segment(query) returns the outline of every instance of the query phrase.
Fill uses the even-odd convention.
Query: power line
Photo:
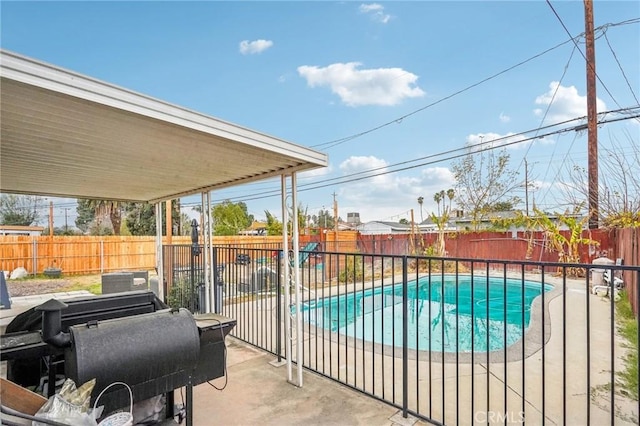
[[[566,152],[561,164],[563,165],[572,149],[574,144],[577,139],[578,133],[576,132],[572,141],[569,147]],[[558,177],[561,171],[561,166],[559,166],[557,172],[552,181],[555,181]],[[551,188],[550,185],[542,198],[543,200],[548,195]],[[542,181],[545,181],[550,167],[547,167],[547,170]]]
[[[625,81],[631,92],[634,99],[635,99],[636,103],[640,104],[640,102],[631,84],[630,83],[628,78],[614,50],[611,45],[606,33],[606,31],[605,30],[603,34],[607,44],[612,53],[617,64],[622,74]]]
[[[537,135],[540,130],[543,130],[563,125],[572,122],[586,119],[586,115],[556,123],[538,127],[533,129],[499,137],[494,139],[464,146],[421,157],[414,159],[408,160],[391,165],[387,165],[351,174],[348,176],[355,176],[389,168],[390,167],[394,167],[445,155],[480,147],[486,144],[493,144],[525,135],[529,133],[536,132],[536,135],[526,140],[534,140],[542,137]],[[614,110],[601,113],[602,116],[613,113],[621,113],[630,110],[630,107],[618,110]],[[335,178],[326,179],[322,182],[329,182],[342,179],[345,177],[339,177]],[[505,146],[508,144],[502,144],[499,146]],[[631,108],[635,110],[639,108]]]
[[[547,106],[547,107],[540,122],[540,127],[544,123],[557,94],[563,81],[568,69],[574,54],[576,50],[576,46],[574,46],[572,50],[569,58],[564,68],[558,84],[555,89],[551,99]],[[525,161],[528,154],[530,150],[534,143],[530,143],[518,167],[518,170],[522,166],[522,162]],[[554,154],[555,152],[555,146],[554,148]]]
[[[352,135],[315,145],[311,145],[312,148],[319,148],[328,149],[352,140],[394,124],[399,124],[405,119],[434,106],[465,92],[497,77],[536,59],[566,44],[573,42],[577,46],[575,41],[569,32],[570,39],[560,43],[518,63],[468,86],[450,94],[416,110],[387,122],[364,131]],[[597,28],[597,30],[625,25],[635,24],[640,22],[640,17],[616,23],[608,23]],[[584,58],[585,55],[578,49]]]
[[[438,163],[459,158],[468,154],[462,153],[401,168],[364,176],[358,176],[367,172],[360,172],[338,178],[329,179],[318,183],[312,184],[300,185],[297,191],[302,192],[327,187],[338,184],[344,184],[376,177]],[[478,153],[521,143],[571,131],[579,131],[584,129],[584,125],[576,125],[571,127],[557,130],[543,134],[520,140],[513,141],[498,145],[492,145],[494,141],[488,141],[473,146],[476,147],[483,145],[480,150],[474,151]],[[630,119],[640,117],[640,113],[634,115],[598,121],[598,124],[606,124]],[[275,193],[270,195],[264,193],[259,195],[239,198],[244,201],[249,201],[268,198],[278,195],[278,192],[274,190]],[[403,164],[407,164],[416,160],[411,160],[406,162],[395,164],[384,168],[393,167]],[[466,147],[447,151],[448,153],[470,148]],[[438,154],[422,158],[428,158],[440,155]],[[215,200],[220,203],[223,200]],[[373,170],[380,170],[380,168],[372,169]],[[339,182],[332,182],[341,179]],[[572,121],[578,120],[574,118]],[[584,117],[578,118],[583,119]]]
[[[465,155],[470,151],[479,148],[476,152],[482,152],[544,138],[550,136],[567,132],[583,130],[585,126],[581,124],[566,128],[553,131],[540,135],[539,131],[586,119],[586,115],[524,131],[504,136],[494,139],[464,146],[417,158],[358,172],[344,176],[326,179],[316,182],[299,185],[299,192],[366,179],[437,163],[458,158]],[[597,124],[605,124],[640,117],[640,105],[603,112],[599,114],[602,118]],[[225,200],[252,200],[269,198],[280,194],[280,189],[261,191],[259,196],[239,196],[216,200],[213,202],[221,202]],[[456,153],[464,150],[464,153],[437,159],[394,170],[388,170],[382,173],[370,174],[374,172],[418,162]],[[528,134],[535,132],[535,136],[503,143],[497,143]],[[625,116],[607,120],[603,118],[610,114],[629,114]],[[191,203],[181,203],[181,207],[197,206],[198,202]],[[73,206],[73,203],[56,204],[57,209],[63,206]],[[365,174],[367,176],[356,177]]]
[[[536,139],[543,138],[553,135],[571,131],[577,131],[582,130],[583,126],[582,125],[578,125],[571,128],[562,129],[537,136],[535,136],[521,140],[509,142],[499,145],[490,145],[493,141],[484,142],[483,145],[489,145],[473,152],[478,153],[513,145]],[[451,156],[398,169],[367,176],[350,179],[339,182],[341,184],[357,181],[369,178],[407,170],[423,166],[442,162],[459,158],[468,154],[466,153],[462,153]],[[640,113],[631,117],[626,117],[604,121],[601,121],[597,124],[605,124],[633,118],[640,117]],[[305,188],[305,190],[322,188],[320,187],[331,186],[328,183],[327,185],[315,186],[311,188]]]
[[[375,168],[339,177],[327,179],[317,182],[299,185],[299,192],[352,182],[424,166],[462,157],[465,153],[438,159],[394,170],[388,169],[412,163],[462,151],[468,151],[472,149],[479,148],[476,152],[480,152],[526,142],[565,132],[582,130],[586,127],[581,124],[570,128],[557,130],[544,134],[500,144],[495,143],[543,129],[555,127],[575,121],[586,119],[586,115],[561,122],[514,134],[482,142],[477,144],[469,145],[414,159]],[[602,118],[599,124],[605,124],[640,117],[637,113],[639,106],[608,111],[599,114]],[[226,197],[225,200],[239,200],[248,201],[268,198],[279,195],[279,189],[274,189],[270,191],[262,191],[260,195],[250,196]],[[615,113],[619,114],[634,113],[636,111],[636,115],[622,117],[614,119],[604,120],[607,115]],[[370,174],[382,170],[387,171],[375,174]],[[214,202],[223,202],[221,199]],[[198,205],[194,201],[193,205]]]
[[[431,103],[427,105],[402,116],[370,129],[353,135],[327,142],[311,146],[311,147],[328,149],[341,144],[381,129],[395,123],[399,123],[406,118],[407,118],[434,106],[465,92],[510,71],[523,65],[560,47],[570,42],[572,40],[567,40],[548,49],[492,75]]]

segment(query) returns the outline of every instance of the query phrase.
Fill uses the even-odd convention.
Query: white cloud
[[[468,135],[466,139],[467,141],[467,146],[472,147],[471,150],[478,150],[482,147],[497,147],[509,144],[506,148],[511,149],[519,149],[527,147],[530,143],[548,144],[552,144],[556,142],[552,139],[548,138],[543,138],[532,140],[531,141],[518,143],[519,142],[529,138],[531,136],[525,135],[517,135],[511,132],[503,135],[497,133],[490,132],[486,133],[481,133]],[[482,146],[475,147],[480,144],[482,144]]]
[[[300,180],[311,178],[315,178],[328,175],[333,171],[333,165],[329,165],[326,167],[322,167],[310,170],[304,171],[298,173]]]
[[[515,135],[511,132],[503,135],[497,133],[490,132],[486,133],[471,134],[467,136],[467,146],[472,147],[473,151],[481,148],[490,146],[495,147],[524,140],[526,138],[521,135]],[[516,143],[510,147],[521,145]],[[476,146],[481,144],[483,146]]]
[[[562,86],[558,81],[552,81],[549,85],[549,91],[539,96],[535,100],[535,104],[544,106],[544,108],[538,108],[534,109],[534,114],[541,117],[548,106],[551,105],[545,121],[547,123],[556,123],[587,115],[587,100],[586,96],[581,96],[575,86]],[[598,98],[596,102],[598,112],[602,112],[606,110],[606,104]]]
[[[530,186],[530,189],[533,191],[543,190],[547,190],[557,184],[558,183],[544,181],[540,180],[533,180],[529,182]]]
[[[391,15],[384,13],[384,6],[376,3],[369,4],[361,4],[359,8],[360,13],[366,14],[370,16],[373,21],[384,24],[388,23],[391,18]]]
[[[373,156],[353,156],[341,163],[339,168],[345,175],[375,169],[379,169],[372,173],[375,177],[341,185],[338,195],[340,200],[341,212],[359,212],[362,221],[381,220],[400,220],[389,218],[400,213],[407,215],[410,209],[414,209],[414,218],[417,222],[421,219],[417,199],[421,196],[425,198],[422,210],[424,220],[429,213],[436,210],[436,204],[433,200],[433,194],[441,190],[445,190],[454,186],[455,181],[453,173],[446,167],[434,167],[422,169],[418,175],[403,175],[399,173],[379,174],[389,170],[387,161]]]
[[[318,87],[327,86],[331,88],[332,92],[338,95],[344,104],[351,106],[376,105],[390,106],[398,104],[404,99],[424,96],[425,92],[415,85],[418,76],[399,68],[358,69],[361,64],[356,62],[336,63],[325,67],[309,66],[305,65],[298,67],[299,75],[305,78],[309,87]]]
[[[511,118],[511,117],[501,112],[499,116],[499,118],[502,123],[506,123],[510,122]]]
[[[251,54],[259,54],[273,46],[273,42],[270,40],[259,39],[259,40],[250,41],[246,40],[241,41],[239,45],[239,49],[240,53],[244,55]]]

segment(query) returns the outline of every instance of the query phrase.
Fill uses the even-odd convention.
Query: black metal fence
[[[233,336],[285,359],[285,315],[303,315],[302,340],[303,358],[298,360],[294,349],[292,361],[360,392],[386,402],[409,414],[436,424],[638,424],[638,321],[630,333],[628,325],[634,321],[616,299],[625,296],[624,287],[640,286],[640,266],[564,264],[301,251],[300,256],[301,312],[284,300],[284,286],[293,284],[283,282],[284,268],[291,268],[292,259],[276,249],[216,247],[214,257],[217,267],[216,284],[222,286],[220,312],[237,320]],[[174,281],[184,270],[174,268]]]

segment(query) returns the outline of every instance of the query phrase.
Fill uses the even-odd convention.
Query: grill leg
[[[55,394],[56,386],[56,373],[55,356],[47,356],[48,372],[48,387],[47,398],[51,398]]]
[[[175,415],[174,398],[174,391],[172,390],[166,393],[166,418],[169,419],[174,417]]]
[[[193,399],[193,390],[192,377],[193,376],[189,375],[187,384],[186,389],[186,426],[193,426],[193,405],[192,407]]]

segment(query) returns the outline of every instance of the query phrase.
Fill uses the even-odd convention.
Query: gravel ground
[[[7,285],[10,297],[16,297],[40,294],[69,291],[72,286],[74,290],[78,290],[85,286],[95,283],[101,282],[101,275],[88,275],[86,276],[71,276],[54,279],[40,278],[13,280],[7,280]]]
[[[29,279],[27,280],[7,280],[7,285],[10,297],[13,297],[60,292],[64,291],[64,288],[71,286],[71,281],[64,279]]]

